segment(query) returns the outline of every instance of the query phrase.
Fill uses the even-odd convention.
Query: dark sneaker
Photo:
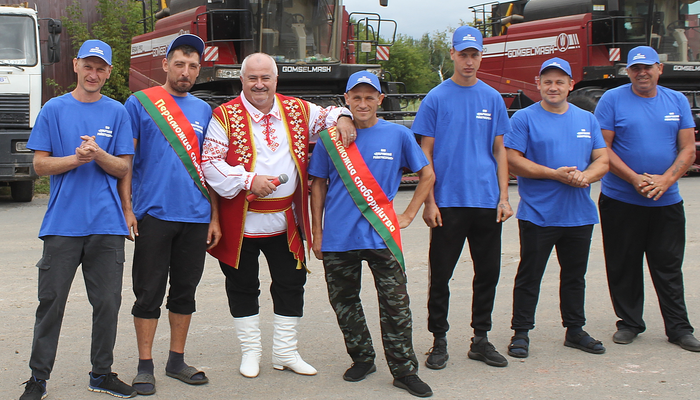
[[[497,352],[494,346],[484,337],[472,337],[472,342],[468,356],[471,359],[482,361],[491,366],[500,367],[504,367],[508,365],[507,359]]]
[[[374,363],[356,362],[347,370],[344,372],[343,379],[347,381],[354,382],[360,381],[364,379],[368,375],[376,371],[376,366]]]
[[[628,344],[632,343],[638,334],[628,329],[618,329],[613,336],[613,342],[619,344]]]
[[[20,398],[20,400],[39,400],[47,398],[46,381],[44,380],[39,380],[32,376],[28,381],[24,382],[25,386],[25,390],[23,394]]]
[[[682,348],[686,350],[696,352],[700,352],[700,342],[691,334],[685,334],[671,343],[673,343],[678,345]]]
[[[442,369],[446,367],[446,363],[449,358],[449,355],[447,351],[447,343],[446,338],[435,338],[433,346],[429,351],[429,355],[425,363],[426,367],[433,369]]]
[[[90,383],[88,387],[88,390],[101,393],[106,393],[119,398],[130,398],[137,395],[137,391],[119,379],[118,379],[117,374],[112,372],[104,375],[95,376],[91,373],[89,373],[90,379]]]
[[[407,390],[411,394],[418,397],[429,397],[433,395],[431,388],[425,383],[416,375],[412,374],[413,375],[408,375],[401,378],[395,378],[393,382],[394,386]]]

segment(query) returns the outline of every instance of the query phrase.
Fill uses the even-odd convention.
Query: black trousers
[[[668,338],[672,341],[695,330],[690,324],[684,299],[684,290],[682,270],[685,242],[685,219],[683,202],[663,207],[647,207],[634,205],[618,201],[601,194],[599,202],[607,275],[610,293],[615,313],[620,319],[617,323],[618,329],[628,329],[639,334],[647,328],[643,319],[644,297],[644,282],[643,259],[645,255],[650,273],[657,295]]]
[[[469,243],[469,248],[474,268],[472,307],[472,329],[488,332],[492,326],[492,315],[496,289],[500,274],[501,252],[501,236],[502,224],[496,222],[496,209],[458,207],[460,208],[440,208],[444,226],[432,228],[429,255],[429,268],[428,329],[437,337],[443,337],[449,329],[448,315],[450,291],[449,283],[461,254],[466,238]]]
[[[121,298],[124,257],[124,236],[112,235],[93,235],[78,237],[55,236],[51,235],[43,237],[44,245],[42,259],[37,263],[38,271],[38,294],[39,304],[36,311],[32,349],[29,365],[35,378],[48,380],[53,369],[67,300],[78,266],[82,264],[82,272],[89,301],[92,307],[92,330],[90,356],[93,374],[105,374],[111,372]]]
[[[581,327],[585,325],[584,299],[585,295],[585,276],[587,268],[593,225],[570,227],[541,227],[528,221],[520,220],[519,226],[521,249],[520,253],[521,259],[515,279],[513,295],[513,305],[512,330],[529,330],[534,328],[535,314],[539,296],[542,278],[553,247],[556,247],[557,255],[561,270],[560,275],[560,310],[564,327]]]
[[[286,233],[276,236],[261,238],[243,238],[238,270],[220,261],[220,267],[226,278],[226,289],[231,315],[236,318],[259,314],[259,298],[260,292],[259,269],[259,257],[261,250],[267,259],[272,281],[270,291],[273,301],[274,313],[282,316],[299,317],[303,316],[304,286],[306,282],[306,270],[304,266],[300,269],[296,268],[298,263],[293,254],[289,250]]]

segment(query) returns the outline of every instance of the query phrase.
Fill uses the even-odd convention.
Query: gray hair
[[[265,53],[260,52],[256,52],[251,54],[246,57],[245,58],[241,64],[241,77],[245,76],[245,72],[247,65],[248,60],[253,56],[262,55],[266,56],[271,62],[272,64],[272,68],[274,72],[275,76],[278,76],[278,70],[277,65],[273,57]]]

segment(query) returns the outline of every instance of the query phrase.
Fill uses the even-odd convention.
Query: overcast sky
[[[371,12],[380,14],[382,18],[391,19],[397,21],[398,32],[419,39],[424,33],[445,30],[449,27],[455,28],[459,26],[460,19],[468,22],[473,20],[473,13],[468,7],[473,5],[485,3],[489,0],[389,0],[388,7],[381,7],[378,0],[342,0],[348,12]],[[382,33],[387,28],[382,25]]]

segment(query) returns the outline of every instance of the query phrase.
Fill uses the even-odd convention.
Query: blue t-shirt
[[[433,166],[436,178],[434,189],[434,194],[438,207],[456,207],[497,208],[500,193],[497,176],[497,163],[493,155],[493,144],[496,137],[511,130],[504,101],[498,92],[480,80],[474,86],[462,87],[449,78],[430,91],[421,104],[412,127],[417,134],[435,138],[433,154]]]
[[[627,166],[637,173],[662,174],[672,165],[678,155],[677,140],[679,130],[695,127],[688,100],[680,93],[657,85],[657,95],[652,98],[645,98],[634,94],[630,83],[617,88],[609,90],[602,96],[596,108],[595,114],[602,129],[614,131],[615,135],[611,148]],[[677,182],[669,188],[658,201],[641,196],[632,185],[610,171],[603,177],[601,190],[604,195],[625,203],[651,207],[666,206],[682,201]]]
[[[592,150],[606,147],[599,125],[594,115],[571,104],[564,114],[551,113],[542,108],[539,102],[515,113],[511,119],[512,131],[504,136],[504,143],[506,147],[522,152],[526,158],[537,164],[556,169],[563,166],[576,167],[581,171],[585,170],[591,162]],[[518,189],[520,197],[517,213],[517,219],[528,221],[543,227],[568,227],[588,225],[598,223],[598,217],[595,204],[590,196],[590,188],[578,188],[550,179],[533,179],[518,177]]]
[[[106,173],[94,160],[64,173],[50,176],[50,197],[47,210],[38,237],[53,235],[79,237],[96,234],[119,235],[127,235],[128,231],[122,210],[117,188],[117,178]],[[44,106],[38,116],[27,145],[32,150],[49,152],[54,157],[73,156],[83,140],[79,136],[86,135],[95,136],[96,143],[105,151],[114,156],[134,154],[130,119],[122,104],[104,95],[98,101],[91,103],[80,102],[69,93],[49,100]]]
[[[350,196],[330,158],[321,140],[315,146],[308,170],[309,174],[316,177],[330,179],[325,202],[325,209],[322,252],[340,252],[363,249],[384,249],[388,247],[362,214]],[[374,126],[364,129],[358,129],[355,143],[370,171],[381,187],[389,200],[392,201],[398,190],[402,174],[402,168],[418,171],[428,164],[428,160],[418,145],[412,132],[406,127],[380,119]]]
[[[130,96],[124,104],[131,117],[133,129],[133,138],[138,140],[133,167],[132,192],[133,211],[137,219],[141,219],[147,214],[162,220],[178,222],[199,223],[210,223],[210,205],[163,134],[135,96]],[[186,97],[172,96],[192,125],[199,141],[200,152],[201,152],[206,130],[212,114],[211,107],[205,102],[188,93]]]

